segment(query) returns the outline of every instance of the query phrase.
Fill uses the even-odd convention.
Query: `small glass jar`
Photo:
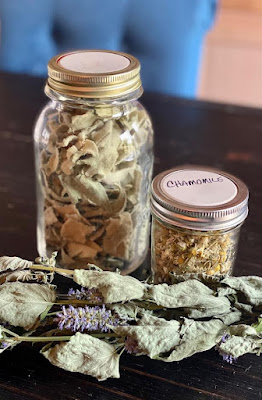
[[[104,269],[114,270],[118,268],[125,273],[131,272],[142,263],[148,251],[149,237],[149,189],[152,175],[153,155],[153,132],[150,118],[138,99],[143,92],[140,77],[140,65],[137,59],[124,53],[94,50],[65,53],[50,60],[48,67],[49,76],[45,89],[46,94],[51,100],[42,111],[36,123],[34,135],[37,184],[38,221],[37,228],[38,252],[43,256],[50,256],[53,251],[58,251],[57,261],[60,265],[69,268],[85,268],[88,263],[93,263]]]
[[[152,257],[151,267],[155,283],[172,283],[172,274],[182,275],[187,274],[232,275],[241,225],[248,214],[248,190],[245,184],[237,178],[231,175],[215,169],[188,165],[166,171],[155,177],[152,183],[151,208],[153,218],[152,223],[152,247],[151,251]]]

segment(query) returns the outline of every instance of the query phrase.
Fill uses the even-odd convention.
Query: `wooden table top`
[[[6,351],[0,357],[0,400],[50,400],[116,400],[120,399],[167,400],[179,399],[184,400],[220,399],[241,400],[262,398],[262,358],[254,355],[243,356],[233,365],[225,364],[216,351],[212,350],[172,364],[129,355],[122,356],[120,369],[121,379],[110,379],[105,382],[98,382],[93,378],[68,372],[54,367],[38,353],[37,346],[19,345],[10,352]],[[142,101],[151,114],[155,129],[155,174],[179,164],[190,163],[213,166],[235,174],[247,184],[250,190],[250,213],[242,229],[238,256],[235,271],[236,275],[262,275],[262,116],[261,110],[179,99],[155,94],[144,94]],[[0,255],[15,255],[29,259],[37,257],[35,228],[36,222],[36,209],[32,136],[32,127],[37,114],[46,101],[43,91],[44,83],[42,79],[0,73]],[[141,268],[135,275],[142,276]],[[143,267],[148,267],[148,260]]]

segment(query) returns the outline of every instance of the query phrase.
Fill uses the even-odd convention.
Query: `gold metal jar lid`
[[[46,93],[49,94],[50,89],[62,95],[75,97],[92,98],[118,98],[136,91],[141,88],[140,69],[140,63],[136,58],[128,54],[120,52],[103,50],[81,50],[73,52],[65,53],[56,56],[51,59],[48,64],[48,78],[46,86]]]
[[[164,172],[155,177],[152,183],[151,202],[151,212],[159,219],[172,225],[198,230],[209,231],[229,229],[242,223],[247,216],[248,212],[248,201],[249,193],[245,184],[239,179],[232,175],[216,169],[212,168],[195,165],[184,165]]]

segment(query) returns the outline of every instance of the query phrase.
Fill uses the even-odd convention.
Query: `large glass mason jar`
[[[49,76],[45,89],[46,94],[51,100],[41,112],[36,123],[34,135],[37,184],[38,219],[37,226],[38,252],[43,256],[50,256],[53,251],[58,251],[57,261],[60,265],[69,268],[85,268],[88,263],[94,263],[104,269],[113,270],[118,269],[125,273],[129,273],[140,265],[147,254],[149,238],[149,188],[151,180],[153,159],[153,133],[150,119],[146,111],[138,100],[142,93],[140,74],[140,65],[137,59],[125,53],[92,50],[68,53],[57,56],[50,60],[48,67]]]

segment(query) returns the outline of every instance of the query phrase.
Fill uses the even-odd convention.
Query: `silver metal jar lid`
[[[170,224],[191,229],[206,231],[229,229],[242,223],[247,216],[248,212],[248,200],[249,194],[247,186],[239,179],[229,174],[216,169],[195,165],[184,165],[163,172],[155,177],[152,183],[151,202],[151,210],[153,214],[161,220]]]

